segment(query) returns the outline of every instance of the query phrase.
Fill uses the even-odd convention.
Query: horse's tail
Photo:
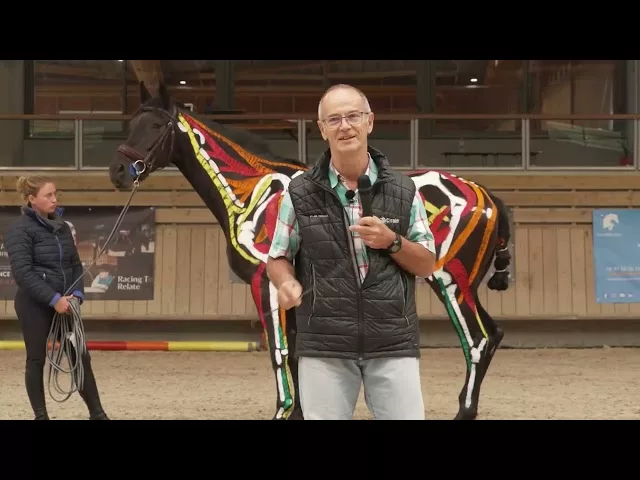
[[[495,247],[495,255],[494,262],[495,272],[489,280],[487,285],[489,289],[500,291],[506,290],[509,286],[509,274],[508,267],[510,266],[511,256],[508,248],[511,237],[511,231],[507,208],[502,200],[493,194],[488,189],[484,189],[496,206],[497,210],[497,243]]]

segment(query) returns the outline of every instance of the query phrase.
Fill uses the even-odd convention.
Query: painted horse
[[[135,178],[142,182],[151,174],[171,164],[178,168],[217,219],[226,238],[228,259],[231,270],[249,286],[265,333],[277,387],[276,411],[273,419],[304,419],[297,396],[297,361],[295,357],[295,318],[292,313],[278,307],[276,290],[267,277],[266,262],[281,196],[292,178],[303,173],[309,167],[297,161],[272,154],[263,138],[246,131],[199,118],[170,97],[165,86],[160,84],[157,96],[152,97],[141,82],[141,105],[130,122],[128,139],[118,149],[109,168],[110,181],[118,189],[131,188]],[[446,172],[426,170],[410,174],[425,201],[437,247],[437,269],[427,281],[445,307],[459,337],[466,362],[466,378],[459,397],[459,410],[456,419],[476,419],[480,389],[491,360],[503,337],[503,332],[480,304],[476,291],[493,264],[496,271],[487,284],[492,290],[505,290],[509,283],[509,252],[510,228],[507,212],[502,202],[482,186]]]

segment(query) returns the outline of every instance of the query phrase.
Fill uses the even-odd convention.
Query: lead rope
[[[69,302],[71,309],[70,313],[62,313],[55,312],[47,340],[48,386],[49,395],[55,402],[62,403],[69,399],[75,391],[83,391],[84,381],[84,368],[82,359],[88,351],[86,341],[79,300],[72,298]],[[136,168],[136,177],[133,183],[131,194],[100,251],[89,266],[85,268],[82,274],[65,292],[64,296],[70,295],[77,284],[94,265],[104,252],[118,230],[129,208],[134,195],[140,184],[139,179],[146,168],[143,161],[137,161],[134,166],[139,162],[143,165],[142,171]],[[70,375],[70,386],[65,390],[60,384],[60,373]],[[63,369],[62,364],[65,357],[69,366],[69,370]],[[58,394],[62,395],[62,398],[56,398],[52,391],[52,385]]]

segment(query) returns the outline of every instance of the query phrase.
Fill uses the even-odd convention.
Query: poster
[[[598,209],[593,211],[592,223],[593,237],[595,292],[597,303],[635,303],[640,301],[640,210],[634,209]]]
[[[83,266],[87,271],[83,277],[85,300],[153,300],[154,291],[155,237],[155,209],[146,207],[130,207],[119,228],[104,251],[92,265],[114,226],[123,207],[66,207],[62,218],[70,225]],[[16,207],[0,207],[0,300],[13,300],[16,288],[11,272],[3,237],[7,229],[20,215],[20,209]]]

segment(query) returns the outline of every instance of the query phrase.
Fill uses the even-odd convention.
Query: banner
[[[84,276],[85,300],[152,300],[154,295],[155,235],[155,209],[146,207],[130,207],[119,228],[102,254]],[[70,225],[83,267],[88,268],[102,248],[116,222],[123,207],[65,207],[62,218]],[[4,245],[3,237],[11,223],[15,221],[21,214],[19,207],[0,207],[0,300],[13,300],[16,289],[15,282],[11,275],[8,255]]]
[[[602,209],[593,211],[592,223],[593,235],[594,267],[596,295],[596,303],[635,303],[640,301],[640,210],[635,209],[623,209],[609,210]]]

